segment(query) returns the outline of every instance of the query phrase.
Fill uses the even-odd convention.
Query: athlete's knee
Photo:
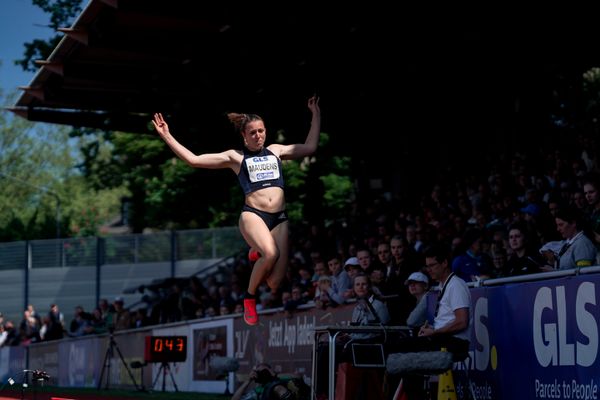
[[[265,260],[263,261],[267,263],[270,265],[274,265],[278,260],[280,256],[280,253],[278,248],[274,247],[275,248],[265,249],[264,252],[261,252],[261,257]]]
[[[283,279],[283,276],[275,276],[269,275],[271,276],[267,277],[266,282],[270,289],[273,291],[278,289]]]

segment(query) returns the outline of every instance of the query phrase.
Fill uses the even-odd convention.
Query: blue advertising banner
[[[600,366],[598,359],[598,323],[599,313],[596,287],[600,282],[600,275],[580,275],[571,277],[535,282],[507,284],[499,287],[479,288],[472,289],[474,327],[472,339],[472,364],[469,369],[479,399],[599,399],[598,386]]]

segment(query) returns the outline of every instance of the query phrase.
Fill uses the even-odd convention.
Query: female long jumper
[[[258,115],[229,113],[228,117],[243,138],[244,146],[242,150],[229,150],[219,153],[195,154],[183,146],[171,135],[168,125],[160,112],[154,115],[153,123],[156,130],[177,156],[191,166],[197,168],[218,169],[229,168],[237,175],[245,196],[245,200],[239,220],[239,228],[248,245],[259,255],[251,274],[247,291],[244,298],[244,319],[247,324],[255,326],[258,322],[258,315],[256,311],[256,290],[264,280],[272,290],[277,289],[285,275],[288,261],[288,221],[285,209],[284,182],[282,174],[281,161],[301,158],[312,154],[316,151],[319,139],[321,118],[318,97],[314,96],[308,100],[308,107],[312,114],[311,126],[304,143],[287,145],[273,144],[265,147],[267,133],[264,122]]]

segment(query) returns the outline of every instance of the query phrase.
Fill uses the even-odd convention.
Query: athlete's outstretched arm
[[[235,161],[236,151],[230,150],[221,153],[217,153],[196,155],[178,142],[171,134],[168,126],[161,113],[156,113],[152,121],[156,130],[161,137],[179,158],[186,162],[189,165],[196,168],[208,168],[212,169],[225,168],[233,168]]]
[[[308,100],[308,107],[312,114],[311,126],[306,139],[304,143],[289,145],[283,145],[279,150],[279,157],[282,159],[295,159],[311,155],[316,151],[318,145],[321,126],[321,120],[319,102],[319,98],[315,95]]]

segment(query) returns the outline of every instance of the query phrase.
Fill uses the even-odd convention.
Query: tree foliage
[[[55,31],[59,28],[64,27],[69,27],[74,19],[82,9],[82,0],[32,0],[32,3],[51,15],[48,27]],[[24,54],[24,58],[15,62],[16,64],[21,66],[26,71],[34,72],[38,70],[34,62],[37,60],[46,60],[59,42],[63,35],[62,33],[54,36],[47,41],[36,39],[30,42],[24,43],[25,50]]]
[[[75,166],[79,157],[78,142],[69,139],[68,128],[42,124],[35,124],[20,118],[10,118],[6,112],[0,112],[0,184],[2,188],[0,192],[0,240],[7,241],[47,238],[54,238],[56,234],[56,222],[60,222],[59,228],[61,236],[96,234],[99,226],[118,211],[121,197],[128,193],[123,187],[106,189],[97,191],[89,187]],[[94,224],[90,222],[90,213],[97,215]]]

